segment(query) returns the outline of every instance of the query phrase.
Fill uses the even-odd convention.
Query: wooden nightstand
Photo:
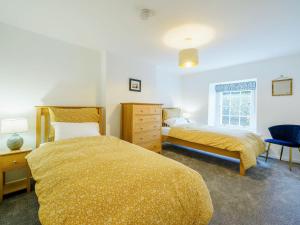
[[[7,194],[24,189],[27,189],[27,192],[30,192],[30,180],[31,174],[25,156],[30,153],[32,149],[25,149],[23,150],[8,151],[2,152],[0,150],[0,203],[3,199],[3,195]],[[20,180],[14,181],[7,183],[5,181],[5,173],[9,171],[15,170],[21,168],[26,168],[27,172],[26,173],[26,178]]]

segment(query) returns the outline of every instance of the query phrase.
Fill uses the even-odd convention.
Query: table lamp
[[[14,150],[20,150],[23,144],[23,139],[19,134],[19,133],[26,132],[28,129],[28,124],[27,119],[21,118],[17,118],[15,119],[3,119],[1,122],[1,133],[9,134],[13,134],[12,135],[7,141],[7,145],[9,149]]]

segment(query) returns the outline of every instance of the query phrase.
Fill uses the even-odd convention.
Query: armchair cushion
[[[287,141],[276,139],[265,139],[265,143],[266,142],[279,145],[290,147],[298,147],[296,148],[300,147],[298,143],[294,142]]]

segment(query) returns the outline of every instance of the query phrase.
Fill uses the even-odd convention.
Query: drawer
[[[27,162],[25,158],[25,156],[29,153],[21,153],[19,154],[15,154],[3,156],[0,156],[0,169],[4,171],[7,170],[9,170],[21,167],[27,166]]]
[[[159,140],[155,141],[152,141],[139,144],[139,146],[140,146],[147,149],[157,152],[160,152],[161,150],[161,141]]]
[[[161,129],[161,123],[159,122],[150,122],[146,123],[135,123],[134,125],[133,132],[141,132],[146,131],[157,130]]]
[[[143,132],[135,133],[133,137],[133,143],[136,144],[143,143],[156,140],[161,140],[161,134],[160,129],[151,131],[145,132]]]
[[[138,115],[134,117],[134,124],[139,123],[157,122],[161,123],[162,120],[161,115]]]
[[[162,112],[161,107],[161,106],[144,105],[143,105],[134,105],[133,108],[133,113],[136,115],[161,115]]]

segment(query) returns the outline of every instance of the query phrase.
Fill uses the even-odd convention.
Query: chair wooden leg
[[[268,160],[269,152],[271,144],[270,142],[268,145],[268,146],[266,154],[266,158],[265,161],[267,161]]]
[[[281,161],[284,148],[284,146],[282,146],[281,151],[280,157],[280,161]]]
[[[291,172],[292,169],[292,147],[290,147],[289,158],[289,168]]]

